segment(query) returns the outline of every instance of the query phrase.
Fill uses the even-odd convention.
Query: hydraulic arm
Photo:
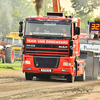
[[[61,12],[60,4],[60,0],[52,0],[53,4],[53,12]]]

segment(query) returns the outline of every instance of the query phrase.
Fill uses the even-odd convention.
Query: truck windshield
[[[42,36],[58,37],[60,37],[64,38],[62,37],[67,38],[67,37],[71,38],[71,24],[63,24],[49,23],[38,23],[40,24],[36,23],[27,22],[26,25],[25,35],[29,35]]]
[[[7,37],[6,42],[9,44],[13,43],[13,39],[12,38],[8,38]]]
[[[13,43],[12,44],[15,46],[17,45],[21,46],[22,44],[22,39],[17,39],[11,38],[7,38],[6,42],[9,44]]]
[[[16,46],[17,45],[21,46],[22,44],[22,39],[14,39],[14,45]]]

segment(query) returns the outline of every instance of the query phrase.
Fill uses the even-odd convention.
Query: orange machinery
[[[52,0],[53,4],[53,12],[61,12],[60,4],[60,0]]]

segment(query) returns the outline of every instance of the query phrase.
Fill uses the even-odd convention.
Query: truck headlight
[[[63,62],[63,66],[71,66],[71,62]]]
[[[30,61],[23,61],[23,64],[30,64]]]

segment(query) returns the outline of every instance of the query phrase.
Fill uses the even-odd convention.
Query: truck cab
[[[23,34],[23,42],[24,48],[23,55],[24,53],[23,60],[23,72],[25,72],[25,76],[27,80],[33,80],[31,79],[35,76],[38,78],[54,75],[61,75],[66,77],[67,79],[67,81],[73,82],[75,77],[76,76],[80,74],[81,76],[83,73],[84,67],[82,64],[80,68],[76,67],[80,64],[77,63],[83,64],[85,62],[83,61],[76,61],[76,59],[80,54],[80,18],[75,18],[71,16],[64,16],[66,17],[61,16],[61,13],[49,13],[48,16],[36,17],[27,17],[25,20],[24,35],[22,32],[23,24],[22,20],[19,24],[20,24],[19,29],[19,35],[22,36]]]

